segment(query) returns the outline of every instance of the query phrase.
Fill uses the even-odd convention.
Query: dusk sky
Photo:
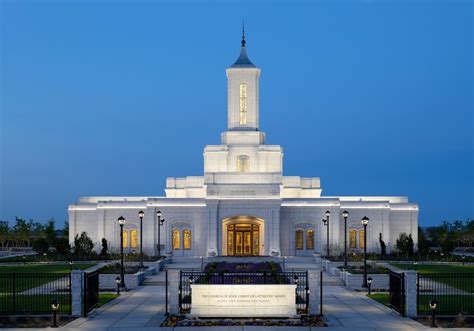
[[[419,204],[421,226],[438,224],[444,220],[466,220],[474,217],[474,168],[473,1],[377,1],[249,2],[71,1],[5,1],[1,3],[1,69],[0,220],[14,221],[15,216],[44,222],[53,216],[61,226],[67,218],[67,206],[82,196],[164,195],[165,178],[203,175],[203,149],[206,144],[220,144],[220,133],[227,129],[227,84],[225,70],[239,55],[242,21],[244,17],[249,58],[262,70],[260,85],[260,130],[267,133],[267,144],[282,144],[284,151],[284,175],[321,177],[322,196],[383,195],[402,195]]]

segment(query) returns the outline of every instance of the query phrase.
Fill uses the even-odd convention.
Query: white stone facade
[[[390,252],[401,232],[410,233],[417,244],[418,206],[408,202],[407,197],[323,197],[319,178],[303,178],[296,176],[283,176],[283,151],[280,145],[265,145],[265,134],[259,131],[259,84],[260,70],[248,60],[244,42],[240,56],[234,65],[227,69],[228,87],[228,131],[221,134],[221,145],[207,145],[204,150],[204,175],[179,178],[166,178],[165,197],[81,197],[78,203],[69,206],[70,242],[74,241],[74,236],[84,231],[93,239],[99,252],[101,239],[106,238],[110,243],[111,249],[117,251],[120,246],[118,217],[123,216],[126,220],[125,229],[127,233],[126,251],[139,250],[139,237],[140,225],[138,213],[142,209],[145,213],[143,224],[143,250],[150,255],[157,254],[158,234],[158,223],[156,213],[160,209],[165,221],[160,231],[161,237],[162,253],[171,253],[175,256],[255,255],[311,255],[316,252],[324,254],[326,249],[326,227],[321,220],[326,217],[326,211],[330,211],[329,236],[331,253],[336,254],[343,251],[344,237],[344,220],[341,212],[348,210],[348,244],[350,251],[362,251],[361,217],[367,216],[370,220],[367,230],[367,251],[379,252],[379,233],[383,238]],[[355,241],[350,239],[350,234],[355,235]]]

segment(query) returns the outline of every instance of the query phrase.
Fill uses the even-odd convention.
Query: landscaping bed
[[[367,274],[388,274],[389,270],[386,268],[380,266],[368,265],[367,266]],[[363,274],[364,272],[364,265],[358,266],[349,265],[347,269],[344,269],[347,271],[352,274]],[[343,269],[342,265],[341,267],[340,265],[339,269]]]
[[[325,325],[322,317],[316,316],[303,316],[300,318],[278,319],[268,318],[262,318],[228,319],[196,318],[197,317],[188,318],[184,316],[170,315],[161,325],[161,327],[183,327],[222,326],[269,326],[292,327],[324,327]]]
[[[440,328],[474,328],[474,317],[467,317],[461,314],[456,317],[436,317],[436,326]],[[432,322],[430,315],[425,317],[419,317],[415,320],[420,323],[431,328]]]
[[[44,328],[51,327],[53,323],[51,316],[2,316],[0,319],[0,328]],[[58,325],[62,327],[76,318],[70,316],[58,315]]]

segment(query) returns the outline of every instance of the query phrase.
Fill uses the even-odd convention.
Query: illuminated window
[[[250,157],[247,155],[239,155],[237,158],[237,171],[240,172],[249,172],[250,170]]]
[[[131,248],[137,248],[138,246],[138,231],[136,230],[131,230],[130,233],[131,240],[130,241]]]
[[[364,230],[360,230],[359,233],[359,246],[360,248],[364,248],[364,240],[365,234]]]
[[[296,250],[302,250],[303,248],[303,230],[296,230],[295,233],[295,246]]]
[[[191,248],[191,230],[184,230],[183,233],[183,246],[184,250],[190,250]]]
[[[349,244],[350,248],[356,248],[356,230],[350,230],[349,233]]]
[[[247,84],[243,83],[242,82],[239,86],[239,124],[242,125],[246,125],[247,123]]]
[[[128,247],[128,232],[127,230],[123,230],[123,247],[126,248]]]
[[[181,248],[180,237],[180,231],[178,230],[173,230],[172,233],[172,246],[173,250],[179,250]]]
[[[309,250],[313,250],[314,248],[314,231],[315,230],[310,229],[306,230],[306,249]]]

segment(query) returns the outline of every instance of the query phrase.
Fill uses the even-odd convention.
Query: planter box
[[[352,274],[346,271],[342,271],[344,272],[340,272],[340,277],[346,286],[353,288],[361,288],[363,281],[363,274]],[[368,278],[369,276],[373,279],[371,287],[373,289],[389,289],[389,274],[368,274]]]
[[[125,274],[125,283],[127,288],[130,289],[140,286],[146,277],[146,272],[141,271],[134,274]],[[120,274],[100,274],[99,279],[99,289],[116,289],[117,285],[115,278]]]

